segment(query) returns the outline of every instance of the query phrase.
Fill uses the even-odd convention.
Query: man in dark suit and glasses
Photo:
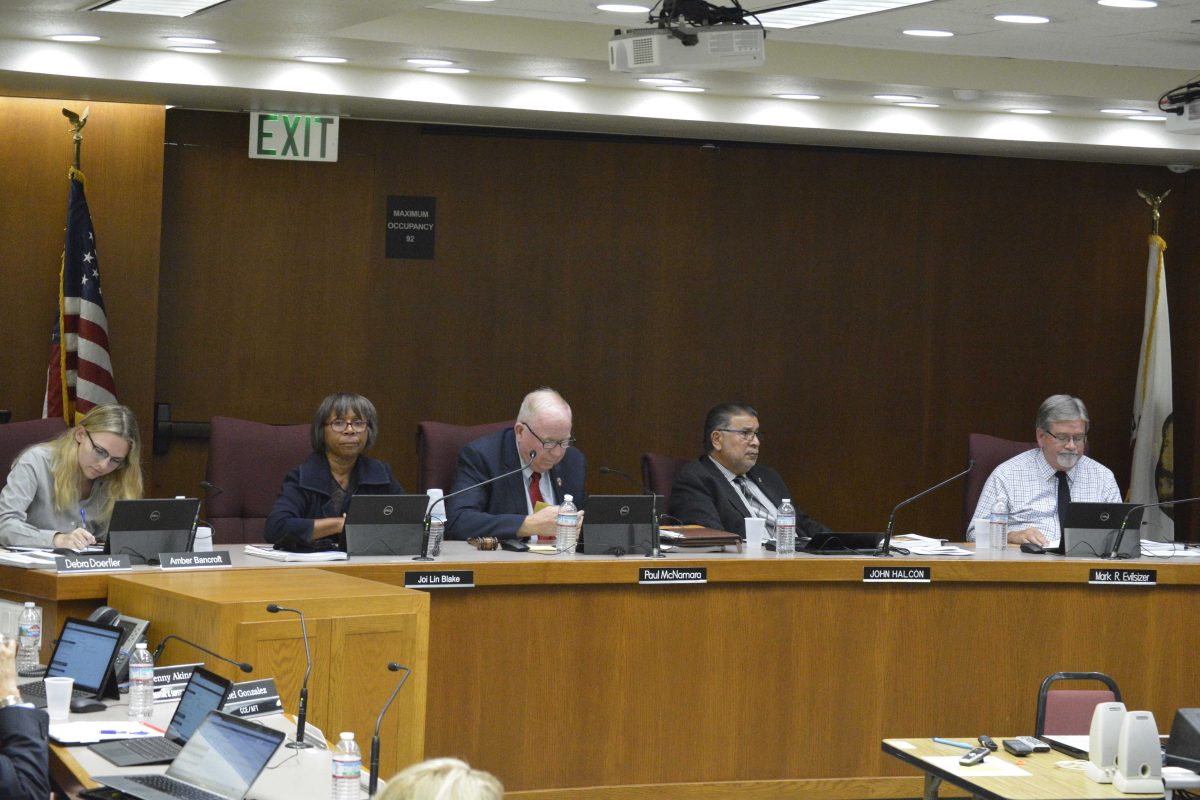
[[[0,732],[0,796],[8,800],[46,800],[50,794],[47,729],[48,719],[45,711],[34,708],[23,701],[17,688],[16,657],[17,641],[10,637],[0,637]]]
[[[758,517],[766,520],[768,537],[774,540],[774,520],[783,499],[791,499],[794,507],[797,501],[777,471],[758,463],[761,438],[758,415],[754,408],[744,403],[724,403],[711,408],[706,417],[704,431],[704,454],[680,469],[672,488],[668,514],[684,524],[695,524],[736,533],[745,538],[745,517]],[[797,508],[797,536],[809,536],[830,531],[827,527],[812,519]]]

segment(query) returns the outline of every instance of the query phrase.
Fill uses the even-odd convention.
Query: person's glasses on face
[[[1058,434],[1048,431],[1045,432],[1059,443],[1064,445],[1072,443],[1078,446],[1084,445],[1087,440],[1087,434],[1080,434],[1076,435],[1066,434]]]
[[[94,454],[100,464],[107,462],[115,468],[121,468],[126,462],[126,458],[122,457],[114,457],[104,448],[97,445],[88,431],[84,429],[86,435],[92,448]]]
[[[325,424],[337,433],[341,433],[349,429],[356,433],[360,433],[366,430],[368,426],[367,420],[359,419],[348,420],[337,418]]]
[[[572,447],[577,441],[574,437],[570,437],[560,440],[552,440],[544,439],[537,434],[528,423],[521,423],[526,429],[541,445],[546,452],[554,452],[560,448],[564,449]]]
[[[733,434],[745,442],[749,442],[756,438],[761,442],[762,436],[761,431],[756,429],[715,429],[721,432]]]

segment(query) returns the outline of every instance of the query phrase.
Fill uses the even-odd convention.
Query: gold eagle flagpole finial
[[[1158,196],[1141,189],[1136,192],[1152,208],[1152,234],[1156,236],[1159,234],[1159,226],[1161,214],[1160,209],[1162,202],[1170,194],[1170,188]]]
[[[63,107],[62,114],[71,122],[71,130],[74,143],[74,169],[80,170],[81,158],[82,130],[86,124],[90,110],[90,106],[85,108],[82,114],[77,114],[69,109]]]

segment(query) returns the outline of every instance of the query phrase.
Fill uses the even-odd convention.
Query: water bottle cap
[[[136,646],[137,651],[138,650],[146,650],[147,648],[147,643],[143,642],[138,642]]]
[[[340,735],[341,740],[354,740],[355,736],[354,732],[341,732]]]
[[[573,501],[573,496],[569,494],[565,494],[564,496],[564,500],[565,502],[569,502]]]
[[[791,499],[789,498],[784,498],[782,502],[786,504],[790,504],[791,503]]]

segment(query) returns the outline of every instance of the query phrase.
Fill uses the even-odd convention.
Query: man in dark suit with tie
[[[758,464],[760,437],[758,414],[754,408],[744,403],[724,403],[711,408],[706,417],[704,432],[704,454],[681,469],[672,486],[668,514],[685,524],[695,524],[736,533],[745,538],[745,518],[754,516],[767,520],[768,537],[774,540],[774,520],[779,507],[785,498],[796,502],[779,473],[769,467]],[[797,537],[830,531],[827,527],[813,520],[797,508]]]
[[[15,660],[17,645],[16,639],[0,636],[0,693],[0,796],[8,800],[46,800],[50,793],[48,766],[47,714],[23,702],[18,690]]]
[[[558,507],[566,494],[572,495],[574,504],[582,510],[585,500],[584,485],[586,462],[584,455],[574,447],[572,412],[565,400],[553,389],[541,388],[524,397],[515,426],[466,444],[459,453],[457,471],[451,491],[458,491],[493,477],[525,467],[519,472],[447,500],[447,538],[464,540],[471,537],[526,538],[536,535],[542,540],[554,538]]]

